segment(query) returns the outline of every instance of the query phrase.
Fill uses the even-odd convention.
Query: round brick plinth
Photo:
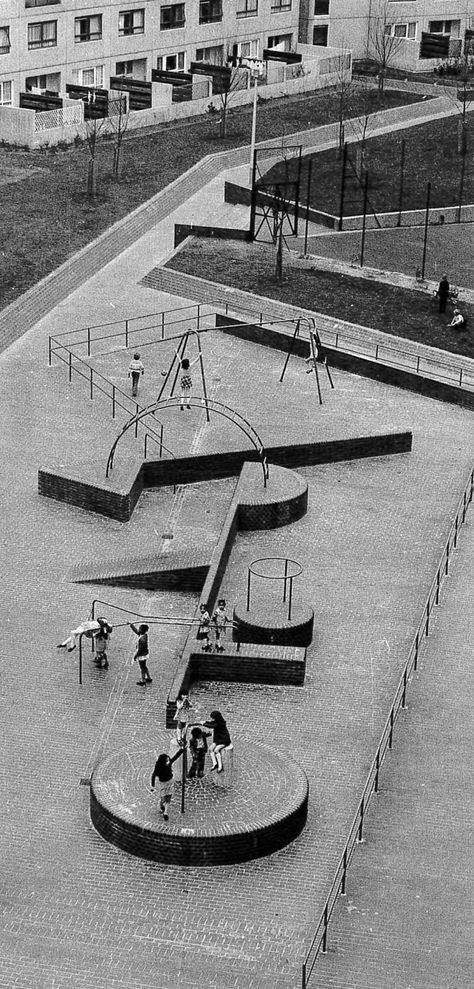
[[[99,763],[92,776],[90,794],[91,820],[101,836],[125,851],[140,857],[173,864],[200,866],[237,863],[272,853],[288,844],[300,833],[306,822],[308,799],[308,783],[304,771],[285,755],[271,748],[238,736],[234,737],[233,767],[220,774],[210,771],[209,755],[203,779],[187,780],[185,814],[181,815],[181,784],[176,782],[168,823],[164,821],[159,809],[159,783],[156,790],[151,792],[150,779],[158,753],[169,749],[171,733],[162,732],[139,748],[119,750]]]
[[[243,642],[271,645],[294,646],[304,647],[310,645],[313,637],[314,613],[313,609],[305,605],[296,605],[292,610],[291,620],[285,620],[280,617],[285,608],[285,604],[276,610],[265,606],[265,610],[246,610],[246,604],[238,602],[234,608],[233,619],[237,626],[234,632],[235,638]]]

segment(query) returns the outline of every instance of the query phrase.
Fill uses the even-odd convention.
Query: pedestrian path
[[[463,530],[462,540],[419,671],[408,690],[408,710],[397,725],[393,750],[383,767],[379,794],[372,802],[365,828],[365,841],[353,857],[346,896],[340,897],[330,928],[327,955],[319,957],[310,983],[311,989],[409,989],[471,989],[473,983],[474,899],[472,872],[474,841],[474,776],[472,760],[474,745],[474,700],[472,578],[474,566],[474,522],[471,514]]]

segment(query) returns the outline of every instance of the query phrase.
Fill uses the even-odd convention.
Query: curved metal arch
[[[214,400],[190,395],[186,400],[186,404],[200,408],[205,408],[207,412],[212,411],[221,415],[236,425],[248,437],[258,454],[262,467],[265,487],[269,474],[267,460],[262,442],[256,431],[247,420],[232,408]],[[106,478],[112,468],[116,448],[120,440],[127,431],[141,421],[144,417],[153,413],[159,408],[178,408],[181,404],[181,400],[178,396],[160,400],[146,407],[131,417],[123,427],[113,444],[109,453],[106,469]]]

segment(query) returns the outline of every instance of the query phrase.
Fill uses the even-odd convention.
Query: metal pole
[[[52,351],[51,340],[51,336],[49,336],[48,341],[48,365],[51,366],[52,362]]]
[[[125,347],[128,348],[129,344],[129,322],[127,318],[125,321]]]
[[[401,145],[400,164],[399,198],[399,205],[397,223],[397,227],[401,227],[401,218],[403,202],[403,193],[404,175],[405,153],[405,139],[402,139]]]
[[[251,576],[251,572],[249,567],[248,574],[247,595],[247,613],[250,609],[250,594]]]
[[[92,401],[93,397],[93,370],[91,367],[90,372],[90,398]]]
[[[279,381],[282,382],[284,377],[285,372],[291,356],[296,338],[299,334],[300,320],[298,319],[294,333],[292,338],[290,344],[281,375]]]
[[[288,563],[288,559],[285,559],[284,583],[283,599],[283,603],[285,603],[286,599],[286,585],[287,581]]]
[[[90,327],[88,327],[87,330],[87,354],[89,357],[91,352],[90,347],[91,340],[90,335]]]
[[[182,754],[182,770],[181,793],[181,814],[185,814],[185,790],[186,786],[187,766],[187,744],[186,729],[184,735],[184,744]]]
[[[365,173],[364,187],[363,204],[363,220],[362,231],[361,244],[360,267],[363,267],[364,261],[365,240],[366,230],[367,197],[368,193],[368,170]]]
[[[203,359],[200,336],[198,332],[197,336],[199,357],[201,373],[203,390],[205,402],[206,412],[206,417],[208,423],[210,420],[208,405],[208,400],[206,383]],[[199,321],[199,314],[198,319]]]
[[[79,637],[79,685],[82,685],[82,632]]]
[[[427,184],[427,193],[425,213],[424,238],[423,247],[422,265],[421,272],[421,279],[423,282],[425,275],[425,268],[427,245],[429,218],[431,184],[429,181]]]
[[[116,414],[116,387],[114,384],[112,387],[112,417],[115,418]]]
[[[307,187],[307,203],[306,208],[305,229],[304,250],[304,254],[307,255],[308,233],[309,220],[311,180],[312,174],[312,159],[310,158],[308,166]]]
[[[249,184],[252,189],[253,176],[254,166],[253,168],[256,139],[256,129],[257,107],[257,74],[255,74],[254,79],[253,109],[252,120],[250,155]]]
[[[288,621],[292,620],[291,619],[292,597],[292,596],[293,577],[289,577],[289,589],[288,610]]]
[[[339,231],[342,231],[343,227],[344,200],[345,196],[345,185],[347,161],[347,142],[344,143],[343,152],[342,168],[341,179],[340,201],[339,214]]]
[[[71,382],[72,378],[72,353],[70,350],[69,355],[69,362],[68,360],[69,366],[69,382]]]

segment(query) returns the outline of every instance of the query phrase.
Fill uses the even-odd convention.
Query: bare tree
[[[334,73],[336,78],[335,89],[338,105],[338,134],[337,157],[340,158],[343,149],[345,138],[345,121],[350,114],[351,105],[351,101],[354,91],[355,84],[352,78],[352,74],[348,69],[350,62],[351,55],[347,49],[343,39],[338,55]]]
[[[217,108],[212,101],[208,107],[208,112],[214,115],[220,113],[219,125],[220,125],[219,135],[222,139],[226,137],[227,133],[227,116],[230,103],[237,92],[248,88],[248,75],[246,71],[240,68],[229,68],[228,73],[221,73],[216,79],[219,90],[213,97],[217,103]]]
[[[111,131],[113,135],[113,160],[112,175],[115,180],[119,182],[120,174],[120,164],[122,144],[129,122],[129,103],[126,95],[121,95],[115,99],[109,100],[108,107],[108,118]]]
[[[88,170],[87,193],[90,198],[95,198],[97,191],[97,169],[96,164],[97,144],[98,138],[105,125],[106,118],[98,118],[94,117],[85,120],[85,133],[89,154]]]
[[[396,24],[392,20],[390,11],[386,2],[383,2],[377,10],[369,17],[367,46],[368,56],[376,63],[378,70],[378,85],[379,93],[383,92],[386,73],[403,43],[403,37],[396,34]]]

